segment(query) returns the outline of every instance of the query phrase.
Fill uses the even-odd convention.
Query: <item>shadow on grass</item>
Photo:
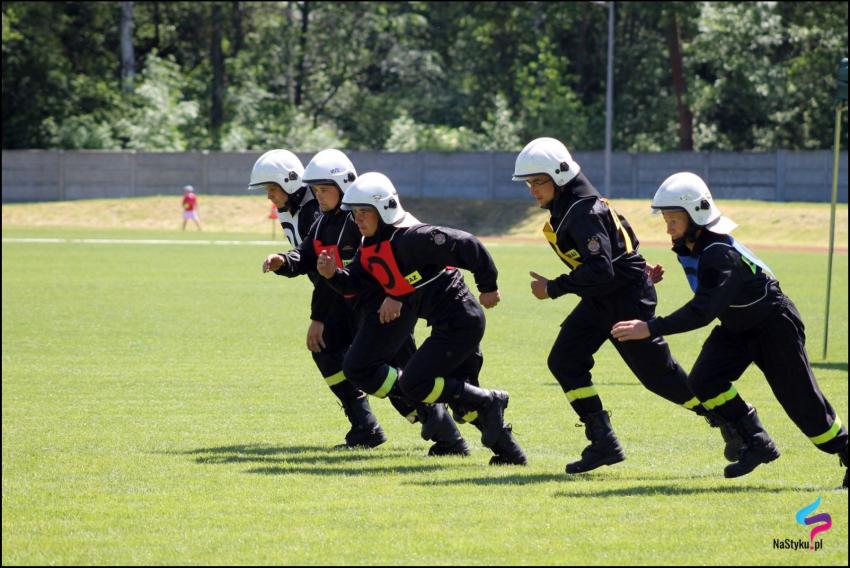
[[[391,448],[376,450],[354,450],[320,446],[297,445],[291,446],[279,446],[259,444],[245,444],[193,449],[194,450],[162,452],[167,454],[176,455],[194,456],[193,462],[203,465],[246,464],[260,464],[264,466],[246,470],[246,473],[270,475],[302,474],[335,476],[342,475],[382,475],[396,473],[416,473],[444,469],[445,465],[435,464],[427,464],[419,466],[392,465],[365,467],[361,463],[371,460],[388,460],[409,455],[409,450]]]
[[[811,364],[813,368],[831,370],[848,371],[848,362],[812,362]]]
[[[538,483],[558,482],[574,484],[578,483],[622,481],[630,478],[621,476],[613,478],[603,473],[591,473],[580,475],[568,475],[562,472],[556,473],[530,474],[522,473],[522,469],[516,468],[493,467],[489,470],[496,474],[509,471],[516,472],[511,475],[455,479],[449,480],[435,480],[411,482],[413,484],[426,486],[447,485],[526,485]],[[649,479],[659,481],[691,481],[701,476],[653,475],[649,477],[645,476],[631,478],[637,481],[645,481]]]
[[[446,480],[433,480],[410,482],[406,484],[425,486],[477,485],[481,486],[500,485],[516,485],[518,486],[564,480],[564,474],[519,474],[503,476],[466,478]],[[495,474],[501,471],[506,471],[502,468],[497,468],[493,467],[491,471]]]
[[[412,466],[402,466],[360,467],[353,463],[352,467],[290,467],[284,466],[262,467],[247,470],[246,473],[268,475],[282,475],[303,474],[325,476],[380,476],[392,474],[410,474],[430,472],[445,469],[446,466],[439,464],[428,464]]]
[[[790,487],[780,487],[741,485],[743,486],[696,487],[684,485],[668,484],[664,485],[643,485],[631,487],[597,490],[588,490],[586,486],[574,492],[566,491],[554,492],[553,497],[619,497],[660,496],[675,496],[709,494],[767,493],[781,493],[792,492],[797,489]]]
[[[373,453],[368,450],[358,450],[340,449],[331,447],[298,445],[290,446],[277,446],[258,444],[249,444],[203,448],[172,453],[195,456],[194,461],[200,464],[257,463],[314,464],[331,464],[360,461],[375,459],[385,459],[392,456],[407,453],[402,449],[381,449],[379,453]]]

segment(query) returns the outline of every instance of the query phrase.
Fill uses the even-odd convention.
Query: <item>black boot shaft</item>
[[[570,463],[566,467],[566,472],[571,474],[587,472],[602,466],[618,463],[625,459],[625,454],[613,430],[608,412],[603,410],[579,418],[585,423],[585,433],[587,438],[592,443],[583,450],[581,459]]]
[[[773,461],[779,457],[780,453],[773,441],[762,425],[755,408],[751,408],[749,412],[733,424],[736,431],[741,435],[744,445],[739,454],[738,461],[727,466],[724,470],[724,476],[728,478],[740,477],[749,473],[759,466]]]

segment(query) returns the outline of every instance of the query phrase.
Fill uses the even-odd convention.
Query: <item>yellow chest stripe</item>
[[[560,249],[557,244],[557,236],[548,220],[543,228],[544,235],[553,249],[560,258],[569,265],[571,269],[575,269],[583,263],[580,260],[580,253],[574,249],[565,252]]]

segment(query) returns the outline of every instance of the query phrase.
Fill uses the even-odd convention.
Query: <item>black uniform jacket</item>
[[[297,247],[303,240],[312,225],[321,214],[318,201],[314,198],[301,205],[294,206],[291,210],[287,208],[277,208],[279,221],[285,235],[293,248]]]
[[[361,241],[361,235],[350,213],[337,208],[330,212],[322,213],[309,229],[298,247],[288,252],[280,254],[287,260],[275,274],[291,277],[307,274],[314,283],[314,288],[311,303],[311,320],[324,322],[331,310],[340,309],[341,298],[315,270],[319,251],[329,249],[334,250],[335,256],[343,266],[353,259]]]
[[[579,174],[564,187],[557,189],[555,197],[548,207],[551,212],[550,220],[544,228],[544,234],[558,257],[572,270],[548,282],[547,291],[550,298],[557,298],[570,292],[582,297],[595,297],[608,295],[625,285],[641,284],[644,278],[645,260],[637,251],[639,243],[630,225],[623,217],[616,214],[583,174]]]
[[[337,269],[336,274],[329,282],[339,292],[360,291],[364,285],[377,281],[387,295],[400,301],[431,324],[456,314],[462,300],[469,292],[459,268],[472,271],[479,292],[496,292],[498,271],[490,254],[479,240],[471,234],[455,229],[423,224],[401,228],[383,224],[375,235],[364,239],[353,261],[344,269]]]
[[[703,229],[691,252],[683,244],[673,248],[690,277],[695,277],[695,295],[687,304],[666,317],[656,317],[647,322],[652,335],[665,335],[689,331],[708,325],[714,318],[719,318],[723,326],[736,334],[759,327],[772,315],[787,303],[787,298],[782,292],[777,281],[748,259],[732,246],[733,240],[729,235],[719,235]]]

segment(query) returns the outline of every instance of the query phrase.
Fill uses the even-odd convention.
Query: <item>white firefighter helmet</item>
[[[368,172],[363,174],[354,181],[344,195],[341,208],[345,210],[350,210],[356,207],[371,206],[377,211],[382,221],[386,224],[402,227],[409,226],[418,222],[415,218],[403,209],[397,192],[394,186],[387,176],[378,172]]]
[[[290,151],[282,149],[276,149],[264,153],[255,163],[251,173],[249,190],[264,189],[265,184],[272,182],[277,183],[287,195],[292,195],[303,186],[302,177],[304,173],[304,168],[298,157]]]
[[[512,181],[523,181],[529,177],[544,174],[552,178],[556,186],[563,186],[576,177],[580,171],[580,165],[573,160],[565,145],[556,139],[543,137],[535,139],[527,144],[519,154],[516,160]]]
[[[357,177],[357,173],[352,163],[344,153],[335,149],[327,149],[319,152],[314,156],[305,169],[303,178],[304,182],[311,185],[326,184],[335,184],[340,190],[344,194]]]
[[[654,213],[666,210],[685,210],[695,224],[718,234],[729,234],[738,226],[732,220],[722,215],[715,203],[707,185],[698,175],[690,172],[680,172],[670,176],[664,181],[656,192],[651,205]]]

